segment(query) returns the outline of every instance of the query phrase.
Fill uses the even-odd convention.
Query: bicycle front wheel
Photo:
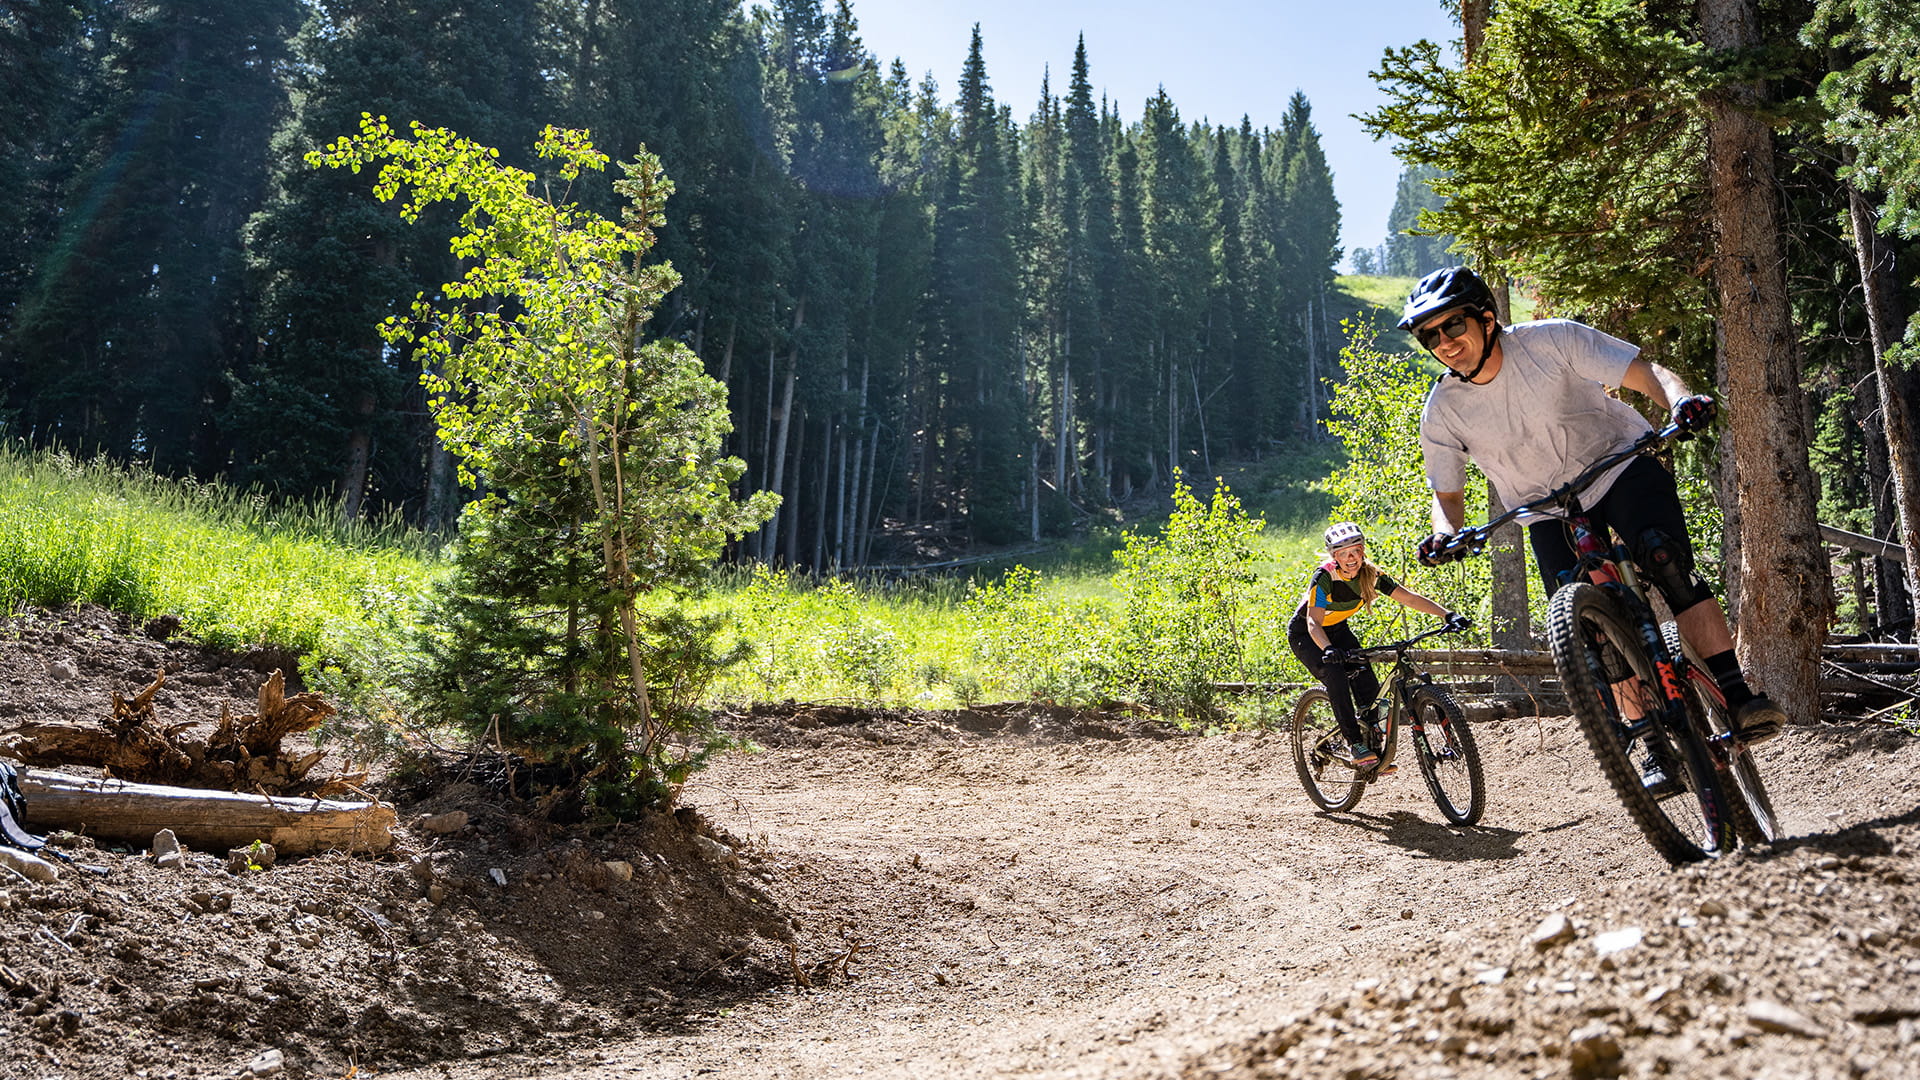
[[[1733,721],[1717,688],[1711,685],[1711,676],[1689,662],[1686,694],[1690,718],[1697,728],[1708,733],[1713,745],[1711,753],[1716,768],[1733,781],[1723,787],[1729,796],[1726,805],[1736,837],[1742,844],[1767,844],[1777,839],[1782,831],[1755,761],[1753,748],[1737,742],[1732,736]],[[1671,655],[1684,656],[1676,624],[1662,623],[1662,634]]]
[[[1313,688],[1304,693],[1295,707],[1291,727],[1293,756],[1297,773],[1308,798],[1319,808],[1330,811],[1345,811],[1354,808],[1364,793],[1364,785],[1353,766],[1336,759],[1335,752],[1345,741],[1333,712],[1330,696],[1323,688]]]
[[[1483,813],[1485,792],[1483,769],[1475,740],[1460,708],[1443,686],[1423,685],[1413,689],[1409,702],[1414,727],[1413,740],[1420,769],[1439,810],[1450,823],[1464,827],[1478,823]]]
[[[1657,718],[1666,703],[1652,659],[1640,634],[1607,590],[1583,581],[1561,588],[1551,599],[1548,616],[1549,641],[1557,672],[1578,721],[1607,781],[1642,833],[1662,856],[1675,865],[1719,856],[1732,845],[1723,795],[1701,739],[1684,730],[1671,732]],[[1683,782],[1684,790],[1669,794],[1648,790],[1629,752],[1631,716],[1654,716],[1639,744],[1669,777]]]

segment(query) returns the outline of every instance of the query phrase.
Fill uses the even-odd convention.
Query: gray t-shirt
[[[1503,364],[1495,378],[1483,386],[1443,377],[1428,395],[1421,421],[1421,442],[1429,484],[1437,492],[1464,491],[1468,458],[1479,464],[1506,506],[1513,507],[1546,496],[1602,456],[1625,449],[1651,427],[1629,404],[1608,396],[1605,388],[1617,387],[1640,349],[1582,323],[1554,318],[1506,327],[1501,338]],[[1586,505],[1600,499],[1626,465],[1608,471],[1580,497]],[[1545,519],[1544,514],[1522,515],[1523,524]]]

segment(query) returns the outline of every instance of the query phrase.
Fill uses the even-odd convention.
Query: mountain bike
[[[1380,697],[1388,705],[1383,721],[1365,726],[1368,743],[1380,757],[1377,765],[1358,769],[1343,754],[1347,744],[1332,710],[1331,698],[1321,686],[1307,690],[1296,704],[1290,726],[1295,769],[1310,800],[1324,811],[1349,811],[1358,803],[1370,783],[1393,772],[1402,727],[1407,728],[1421,773],[1442,815],[1453,825],[1473,825],[1480,820],[1484,807],[1485,786],[1481,760],[1471,731],[1447,688],[1413,666],[1406,653],[1418,642],[1456,630],[1444,626],[1401,641],[1356,650],[1356,659],[1389,662],[1392,670]]]
[[[1526,512],[1554,512],[1571,526],[1578,560],[1566,583],[1553,594],[1548,613],[1549,644],[1558,676],[1585,737],[1613,791],[1654,848],[1675,865],[1719,856],[1740,842],[1763,843],[1778,835],[1777,821],[1750,748],[1739,739],[1724,699],[1713,679],[1686,652],[1674,625],[1659,623],[1628,547],[1594,529],[1578,498],[1602,474],[1636,456],[1660,452],[1682,433],[1677,423],[1644,435],[1629,448],[1599,460],[1551,494],[1456,534],[1439,552],[1480,553],[1496,529]],[[1665,791],[1647,787],[1629,753],[1637,743],[1675,784]]]

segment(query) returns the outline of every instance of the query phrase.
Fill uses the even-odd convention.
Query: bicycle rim
[[[1710,737],[1714,767],[1732,781],[1722,786],[1729,796],[1726,807],[1736,838],[1742,844],[1768,844],[1781,836],[1779,822],[1755,761],[1753,748],[1737,742],[1732,736],[1733,722],[1716,685],[1699,666],[1688,663],[1687,702],[1691,721]],[[1662,633],[1668,647],[1675,656],[1684,655],[1676,624],[1670,622],[1662,624]]]
[[[1726,802],[1702,741],[1690,731],[1670,731],[1658,722],[1651,724],[1640,746],[1663,756],[1663,768],[1682,779],[1686,790],[1659,799],[1643,786],[1638,765],[1630,758],[1627,723],[1615,693],[1639,693],[1651,711],[1662,707],[1655,667],[1640,635],[1623,616],[1615,599],[1600,587],[1582,581],[1556,591],[1549,606],[1549,639],[1558,677],[1565,688],[1577,720],[1610,786],[1644,836],[1670,863],[1681,864],[1719,856],[1733,843],[1725,809]]]
[[[1310,801],[1323,810],[1344,811],[1352,809],[1364,794],[1364,785],[1352,767],[1337,760],[1332,751],[1344,743],[1327,691],[1316,688],[1304,693],[1295,707],[1291,727],[1293,757],[1299,779]]]
[[[1476,824],[1483,814],[1485,793],[1484,775],[1475,740],[1461,710],[1445,688],[1431,685],[1416,687],[1408,702],[1418,731],[1414,738],[1418,763],[1439,811],[1451,824],[1465,826]]]

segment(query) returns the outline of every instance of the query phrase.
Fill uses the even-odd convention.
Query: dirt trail
[[[1864,729],[1788,733],[1763,752],[1792,842],[1700,870],[1670,870],[1633,831],[1564,718],[1479,725],[1491,796],[1481,828],[1445,827],[1413,766],[1373,786],[1354,814],[1320,815],[1302,797],[1281,735],[1111,739],[1057,734],[963,738],[893,722],[805,730],[770,723],[753,732],[770,749],[728,758],[690,783],[684,799],[741,841],[744,862],[799,925],[795,964],[816,986],[782,988],[645,1035],[566,1057],[514,1058],[388,1075],[415,1077],[1148,1077],[1190,1075],[1343,1075],[1402,1075],[1579,1076],[1672,1071],[1689,1075],[1920,1075],[1919,1008],[1876,1011],[1861,1000],[1920,1002],[1914,769],[1920,749],[1904,735]],[[1751,1010],[1754,997],[1784,998],[1823,1025],[1822,1036],[1782,1034]],[[1594,932],[1631,924],[1652,934],[1645,946],[1604,958],[1585,943]],[[1526,939],[1545,915],[1567,913],[1582,944],[1536,948]],[[1574,1038],[1583,1023],[1613,1032],[1597,1043]],[[1498,995],[1505,1021],[1479,1015]]]

